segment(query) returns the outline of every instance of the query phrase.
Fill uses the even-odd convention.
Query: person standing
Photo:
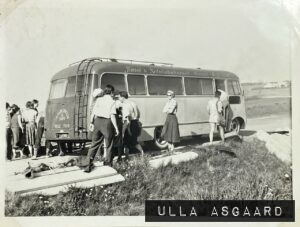
[[[26,104],[26,108],[24,112],[23,113],[23,120],[25,121],[26,141],[26,145],[28,146],[29,152],[29,156],[33,155],[32,156],[33,159],[36,158],[37,153],[33,153],[33,146],[35,145],[36,133],[36,125],[37,113],[35,109],[34,111],[34,106],[32,102],[30,101],[29,100]]]
[[[229,98],[227,92],[218,88],[217,87],[217,92],[218,90],[221,94],[220,95],[220,101],[222,102],[223,110],[224,120],[225,118],[225,124],[224,129],[228,128],[229,112]]]
[[[141,154],[143,157],[143,151],[142,147],[138,142],[138,137],[141,133],[141,129],[139,124],[139,120],[140,114],[137,105],[132,101],[128,99],[128,93],[124,91],[120,92],[120,100],[122,104],[122,109],[123,127],[122,131],[124,142],[123,140],[124,145],[124,149],[126,157],[128,158],[129,149],[132,148],[136,148]]]
[[[120,100],[120,97],[119,92],[115,92],[114,97],[114,98],[116,105],[116,121],[118,129],[120,133],[114,138],[113,147],[113,156],[114,158],[115,154],[118,154],[118,158],[117,162],[120,162],[122,159],[123,147],[123,133],[121,133],[122,131],[123,126],[122,109],[122,104]]]
[[[6,127],[6,158],[10,160],[11,159],[12,145],[12,138],[11,121],[11,113],[12,111],[10,106],[9,103],[6,102],[6,119],[5,123]]]
[[[212,144],[213,140],[213,134],[216,127],[218,127],[222,141],[223,142],[225,141],[224,136],[224,126],[222,120],[221,120],[223,116],[222,115],[223,105],[221,101],[220,100],[221,93],[220,91],[216,91],[215,93],[215,97],[212,99],[208,101],[207,109],[209,116],[210,130],[209,137],[210,141],[210,145]]]
[[[170,91],[167,91],[168,102],[166,104],[163,109],[163,113],[167,114],[166,120],[162,130],[161,136],[168,144],[168,151],[173,152],[174,150],[174,143],[176,143],[180,142],[180,137],[178,121],[176,115],[178,107],[177,102],[175,99],[175,94],[173,91],[169,90]]]
[[[37,126],[35,142],[34,149],[34,153],[36,157],[41,146],[41,140],[43,136],[44,130],[44,117],[39,113],[38,109],[37,109],[39,105],[39,101],[35,99],[34,98],[32,102],[33,104],[33,108],[37,113],[37,117],[36,122]],[[48,156],[47,153],[46,156]]]
[[[16,157],[16,152],[19,151],[20,153],[20,157],[24,157],[24,155],[20,145],[20,140],[23,133],[23,131],[22,118],[20,113],[20,109],[17,105],[13,104],[11,108],[12,108],[11,124],[11,128],[13,137],[12,158],[13,159],[17,158]]]
[[[116,109],[115,102],[113,99],[114,86],[110,85],[106,85],[104,92],[104,96],[97,99],[93,108],[90,126],[90,130],[93,131],[92,139],[92,143],[89,149],[87,156],[89,160],[89,164],[84,170],[84,172],[91,172],[93,165],[93,161],[97,152],[99,148],[105,140],[106,151],[106,155],[104,165],[108,165],[112,166],[112,151],[114,132],[114,128],[117,136],[119,132],[116,121]]]

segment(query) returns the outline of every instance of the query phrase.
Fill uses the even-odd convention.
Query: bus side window
[[[193,78],[185,77],[184,82],[185,80],[185,86],[186,94],[189,95],[202,95],[202,86],[201,79],[197,78]]]
[[[145,80],[145,79],[144,75],[136,75],[128,74],[127,76],[128,86],[129,94],[132,95],[146,95]]]
[[[115,90],[122,91],[126,91],[125,80],[125,78],[123,74],[118,74],[106,73],[102,75],[101,80],[101,88],[104,89],[106,85],[111,85],[113,86]]]
[[[211,79],[201,79],[202,83],[202,94],[205,95],[213,95],[213,82],[212,84],[213,80]]]
[[[159,76],[147,76],[148,88],[150,96],[151,95],[166,95],[167,91],[170,90],[175,91],[173,92],[177,95],[183,95],[182,78],[180,77]]]
[[[225,80],[215,79],[216,90],[219,89],[223,91],[225,91]]]
[[[230,80],[227,81],[228,89],[228,94],[231,95],[240,95],[241,93],[241,92],[238,81]]]

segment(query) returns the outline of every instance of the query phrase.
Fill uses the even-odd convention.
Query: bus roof
[[[170,66],[159,66],[155,65],[135,64],[114,62],[102,62],[98,61],[91,63],[88,72],[93,73],[100,75],[104,72],[113,73],[141,74],[152,75],[165,75],[190,76],[211,78],[220,78],[235,79],[239,79],[235,74],[227,71],[209,70],[197,69],[176,67]],[[77,72],[78,64],[74,64],[60,71],[53,76],[51,81],[67,78],[73,76],[75,76]]]

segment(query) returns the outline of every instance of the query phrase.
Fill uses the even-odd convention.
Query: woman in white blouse
[[[174,99],[175,95],[173,91],[169,90],[167,93],[168,98],[168,102],[166,104],[163,109],[163,113],[166,113],[167,115],[165,123],[163,127],[162,133],[161,135],[164,140],[168,142],[168,150],[173,152],[174,148],[174,143],[176,143],[180,142],[180,136],[178,122],[176,115],[178,106],[176,100]]]

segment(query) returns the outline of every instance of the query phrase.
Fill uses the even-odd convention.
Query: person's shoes
[[[91,172],[94,166],[93,163],[91,163],[86,167],[85,167],[83,171],[87,173]]]
[[[105,161],[103,163],[104,166],[108,166],[112,167],[112,163]]]
[[[37,156],[34,155],[30,158],[33,160],[37,160]]]
[[[61,152],[57,155],[60,156],[64,156],[66,154],[63,152]]]

